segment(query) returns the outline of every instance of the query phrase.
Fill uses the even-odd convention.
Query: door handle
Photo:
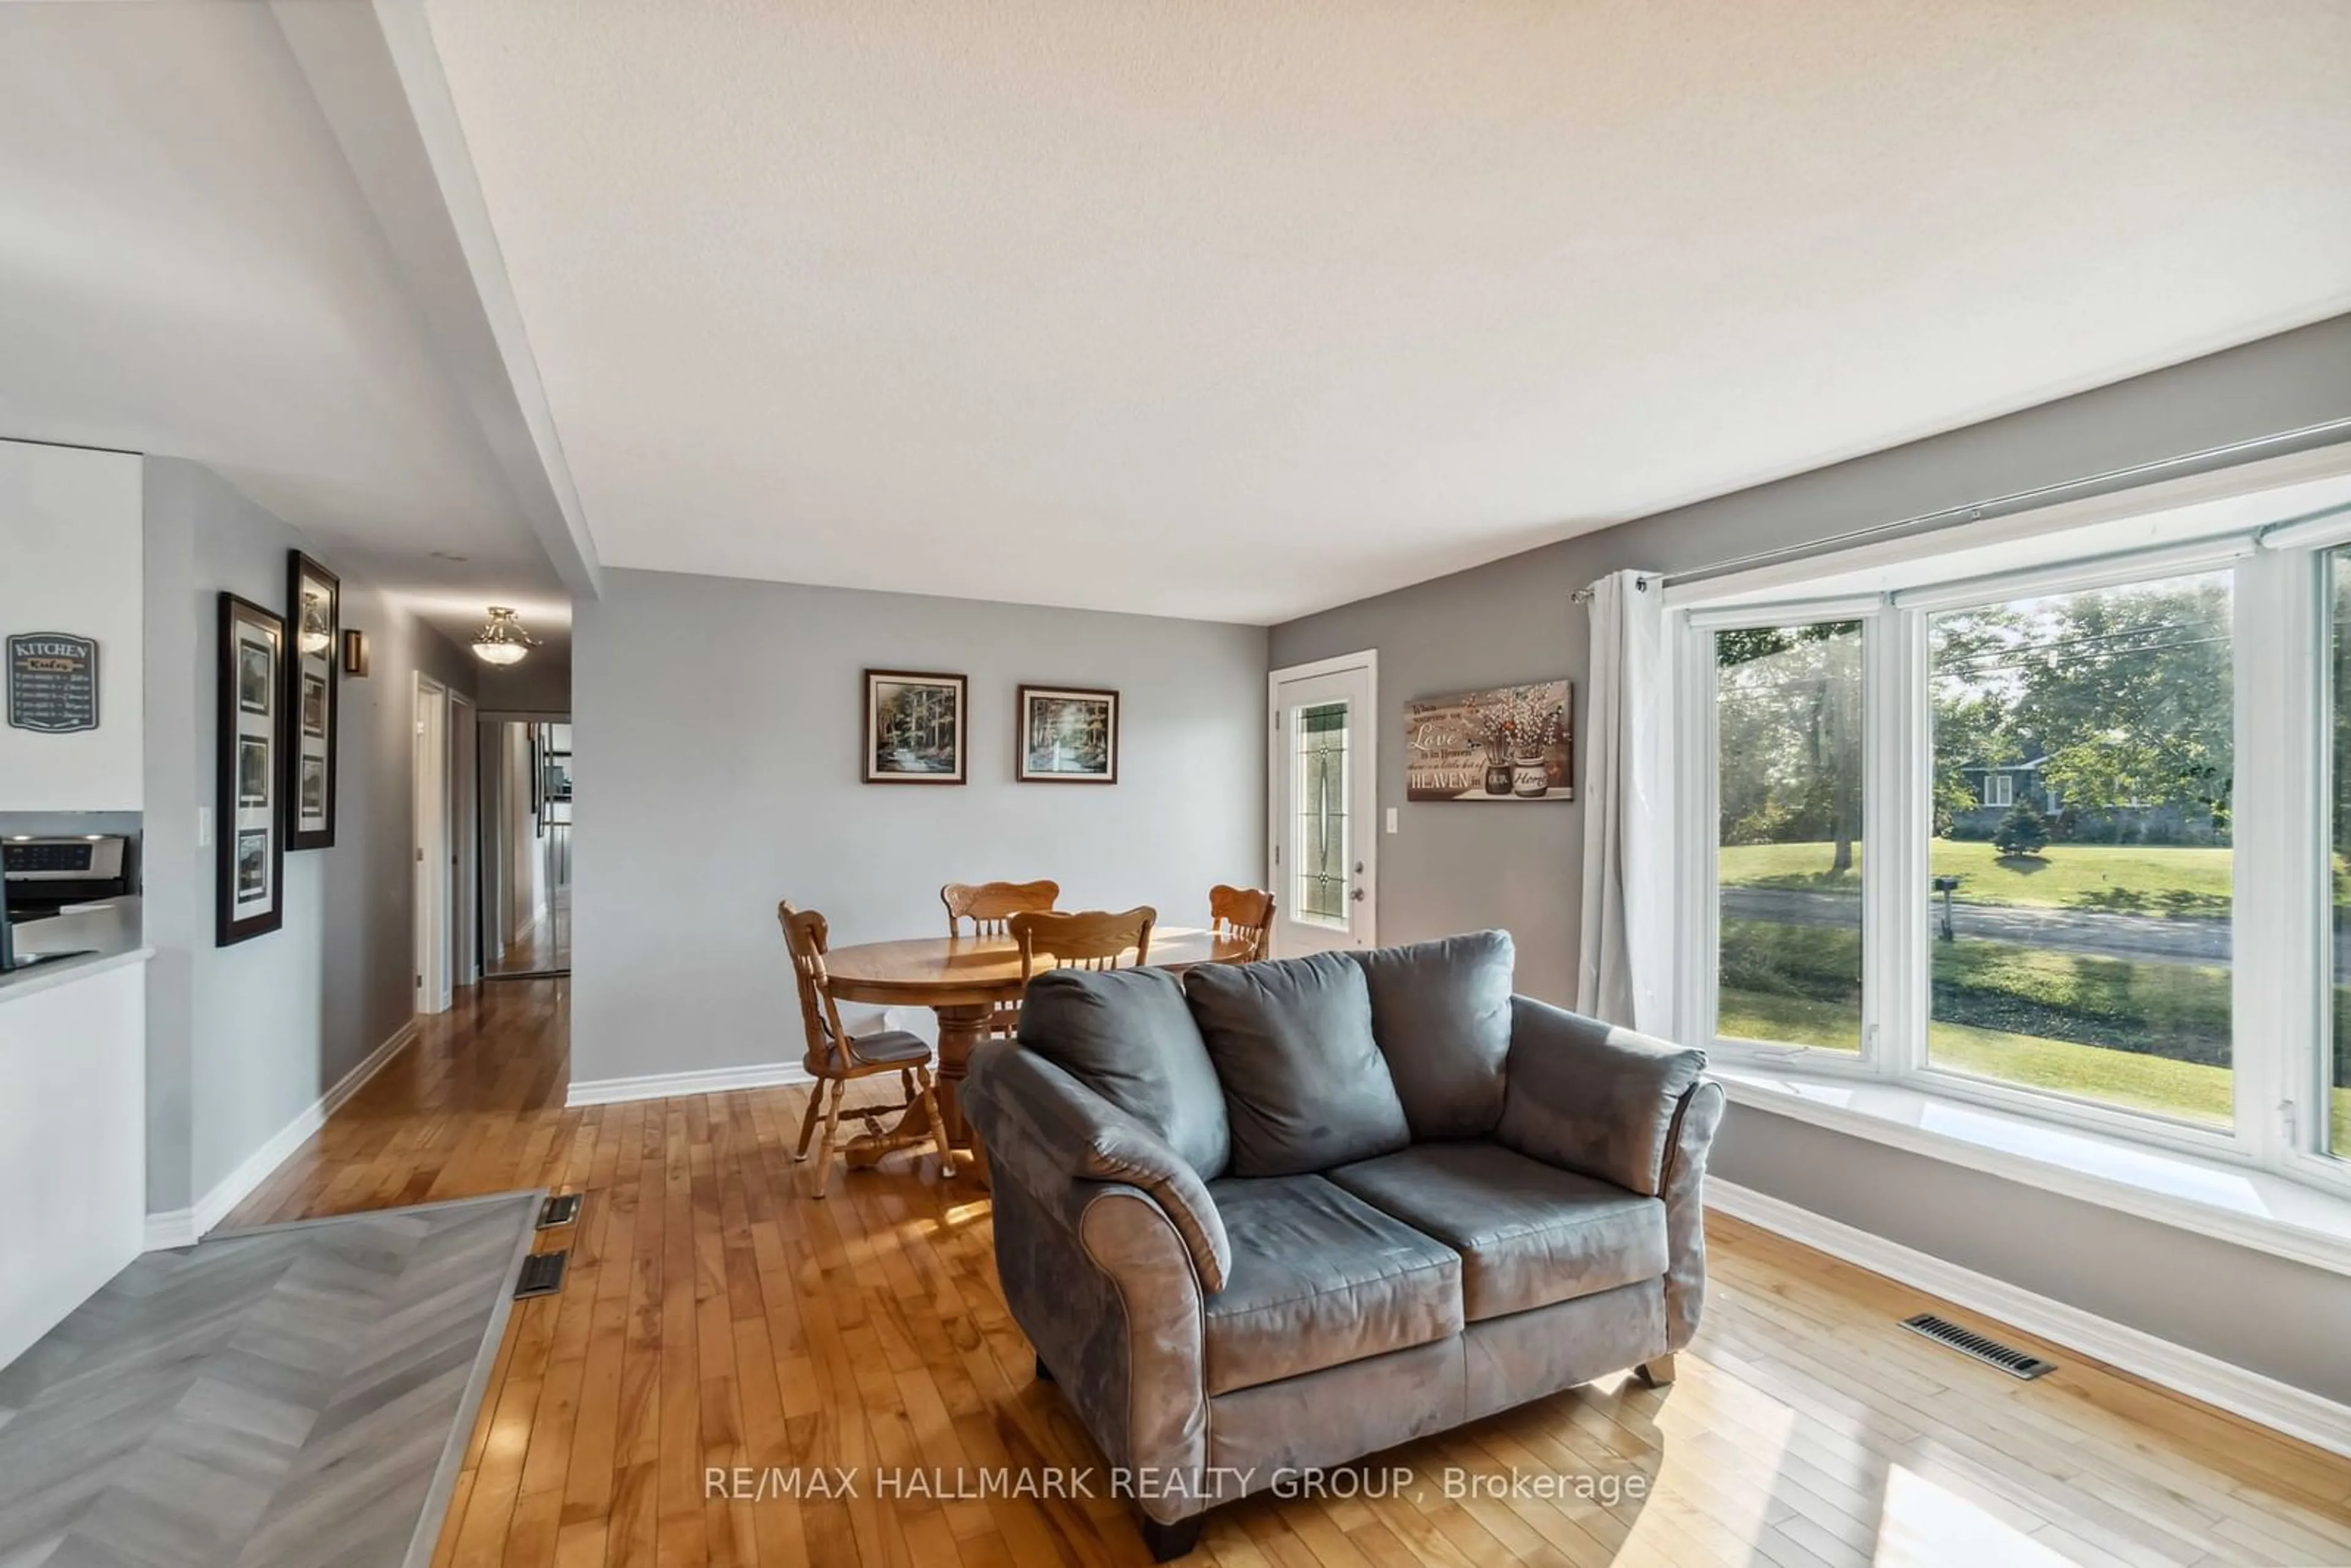
[[[1364,900],[1365,896],[1364,891],[1360,885],[1352,890],[1350,896],[1353,901],[1360,902]]]

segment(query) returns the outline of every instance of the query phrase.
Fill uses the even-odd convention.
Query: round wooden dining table
[[[985,1184],[985,1168],[977,1137],[963,1117],[959,1096],[970,1053],[986,1037],[991,1015],[998,1004],[1018,999],[1024,987],[1018,947],[1009,936],[959,936],[878,942],[834,948],[825,956],[831,991],[838,999],[883,1006],[919,1006],[934,1011],[938,1023],[937,1096],[947,1145],[968,1157],[970,1173]],[[1178,970],[1205,962],[1237,962],[1248,956],[1249,941],[1197,928],[1157,927],[1152,931],[1145,966]],[[844,1148],[845,1158],[852,1166],[872,1166],[904,1135],[923,1136],[929,1131],[928,1114],[917,1101],[883,1139],[852,1139]]]

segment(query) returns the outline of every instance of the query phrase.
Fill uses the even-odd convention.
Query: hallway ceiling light
[[[537,643],[519,623],[515,609],[492,606],[487,609],[490,619],[477,632],[473,643],[473,653],[484,662],[496,665],[510,665],[522,660]]]

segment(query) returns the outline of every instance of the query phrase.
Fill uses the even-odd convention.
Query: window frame
[[[1336,707],[1346,710],[1346,722],[1338,727],[1343,738],[1337,750],[1341,773],[1334,790],[1342,808],[1337,814],[1342,823],[1348,821],[1354,787],[1354,705],[1345,698],[1336,698],[1294,705],[1289,712],[1289,730],[1297,761],[1295,799],[1288,803],[1292,825],[1297,831],[1296,842],[1302,846],[1309,837],[1307,826],[1317,819],[1305,809],[1311,770],[1304,764],[1308,754],[1304,737],[1311,733],[1303,721],[1311,712]],[[1351,852],[1342,850],[1337,913],[1327,915],[1314,909],[1305,891],[1308,882],[1324,880],[1319,872],[1310,871],[1305,856],[1300,854],[1290,873],[1293,921],[1322,930],[1345,933],[1350,927],[1346,906],[1352,901],[1358,881],[1349,866]],[[1330,812],[1323,812],[1320,821],[1323,846],[1327,851]],[[1333,791],[1326,788],[1324,797],[1326,805]]]
[[[1869,850],[1884,747],[1874,717],[1876,691],[1886,678],[1879,623],[1887,608],[1883,596],[1801,601],[1773,606],[1761,616],[1741,610],[1680,612],[1675,658],[1681,716],[1677,740],[1681,755],[1703,760],[1698,768],[1682,769],[1682,822],[1674,838],[1698,852],[1683,856],[1684,908],[1696,914],[1704,961],[1680,964],[1678,1019],[1700,1020],[1696,1035],[1755,1065],[1792,1066],[1842,1076],[1879,1077],[1877,1042],[1885,1033],[1876,1000],[1886,939],[1871,918],[1885,873]],[[1720,1040],[1717,1032],[1717,972],[1721,946],[1717,874],[1719,863],[1718,686],[1713,642],[1717,631],[1766,626],[1786,628],[1849,621],[1861,622],[1863,682],[1862,986],[1861,1038],[1857,1051],[1781,1042]]]
[[[2264,546],[2262,528],[2241,528],[2211,538],[1862,596],[1777,601],[1667,602],[1677,666],[1675,745],[1700,766],[1680,768],[1675,830],[1686,942],[1677,957],[1677,1026],[1738,1069],[1882,1082],[1932,1095],[2285,1175],[2322,1188],[2351,1193],[2351,1149],[2325,1153],[2334,962],[2330,878],[2329,551],[2351,545],[2351,510],[2323,530],[2287,518],[2267,529],[2296,536]],[[2231,572],[2234,747],[2231,927],[2232,1125],[2224,1128],[1937,1067],[1928,1058],[1930,998],[1931,696],[1928,618],[1936,612],[2220,570]],[[1859,1052],[1722,1038],[1715,1026],[1719,943],[1718,768],[1713,635],[1718,630],[1816,623],[1835,619],[1864,622],[1863,1030]],[[1818,561],[1824,578],[1839,570],[1834,554]]]
[[[2268,1076],[2260,1085],[2264,1165],[2310,1183],[2351,1194],[2351,1149],[2327,1153],[2324,1143],[2331,1104],[2332,996],[2335,982],[2332,889],[2333,709],[2328,643],[2332,612],[2328,565],[2336,549],[2351,548],[2351,518],[2331,532],[2264,552],[2253,604],[2240,609],[2239,633],[2274,646],[2273,685],[2264,692],[2240,667],[2238,701],[2241,733],[2250,708],[2260,729],[2254,737],[2276,772],[2275,825],[2261,837],[2264,862],[2257,868],[2281,890],[2272,924],[2253,929],[2253,939],[2274,946],[2264,987],[2249,997],[2250,977],[2241,977],[2235,1005],[2286,1044],[2265,1064]]]

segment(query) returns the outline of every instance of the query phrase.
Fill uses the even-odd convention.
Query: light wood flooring
[[[562,888],[550,895],[547,913],[523,931],[508,946],[505,956],[490,967],[489,974],[507,977],[537,976],[568,972],[571,964],[569,891]]]
[[[879,1468],[907,1466],[977,1491],[982,1471],[1101,1464],[1053,1388],[1032,1381],[1030,1353],[996,1290],[985,1194],[893,1157],[879,1170],[837,1176],[830,1201],[810,1202],[791,1155],[803,1092],[762,1091],[564,1111],[564,985],[522,981],[476,988],[350,1103],[231,1218],[237,1225],[543,1185],[589,1195],[581,1225],[541,1239],[574,1251],[562,1294],[517,1306],[438,1548],[441,1563],[1082,1565],[1146,1562],[1122,1500],[876,1497]],[[1701,1333],[1667,1391],[1611,1378],[1379,1458],[1416,1469],[1415,1490],[1381,1500],[1258,1498],[1215,1514],[1196,1562],[1234,1568],[1505,1563],[2351,1563],[2351,1465],[1946,1305],[1939,1309],[2064,1364],[2055,1375],[2022,1385],[1896,1328],[1933,1300],[1730,1219],[1709,1217],[1714,1286]],[[705,1496],[706,1469],[846,1468],[860,1495],[732,1502]],[[1566,1479],[1563,1498],[1508,1494],[1513,1475]],[[1484,1479],[1479,1496],[1446,1496],[1447,1468]]]

